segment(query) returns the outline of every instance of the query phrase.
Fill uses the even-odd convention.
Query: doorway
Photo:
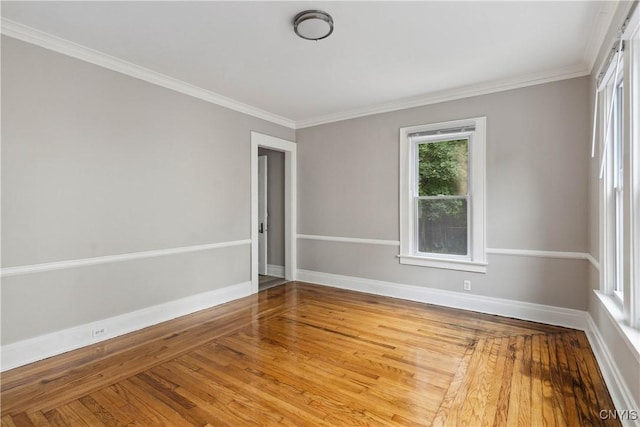
[[[263,148],[259,148],[258,163],[258,220],[259,224],[258,237],[258,272],[261,277],[267,275],[267,265],[270,260],[269,253],[269,243],[271,243],[271,226],[272,218],[269,218],[269,209],[273,207],[273,200],[268,200],[274,197],[273,191],[269,191],[269,184],[273,184],[269,178],[269,172],[273,172],[269,168],[269,156]]]
[[[263,215],[269,210],[268,203],[266,209],[262,209],[264,202],[260,197],[260,187],[266,187],[266,182],[260,179],[260,175],[268,175],[269,164],[268,160],[259,160],[259,153],[277,152],[282,154],[284,158],[284,180],[283,197],[284,235],[283,242],[284,250],[283,265],[280,270],[277,264],[271,266],[272,272],[277,272],[287,281],[295,280],[296,263],[296,144],[282,139],[258,133],[252,131],[251,136],[251,274],[251,282],[252,294],[260,291],[260,275],[266,270],[269,274],[269,264],[268,247],[269,233],[269,217]],[[261,162],[265,170],[261,171]],[[263,233],[263,238],[259,237]]]
[[[285,235],[284,230],[285,226],[284,211],[284,166],[285,152],[259,147],[258,152],[258,253],[259,287],[260,291],[285,283],[284,275],[285,265],[284,245]]]

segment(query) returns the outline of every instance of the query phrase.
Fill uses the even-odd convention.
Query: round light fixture
[[[295,33],[300,37],[307,40],[319,40],[328,37],[333,31],[333,21],[331,16],[327,12],[316,10],[308,10],[300,13],[295,16],[293,24]]]

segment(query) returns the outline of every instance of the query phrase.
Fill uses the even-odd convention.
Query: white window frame
[[[626,288],[625,307],[631,327],[640,329],[640,181],[640,21],[640,10],[635,11],[635,24],[630,25],[630,34],[628,43],[625,72],[628,77],[626,84],[627,90],[625,94],[628,100],[627,107],[629,122],[629,142],[627,154],[628,161],[625,165],[628,182],[627,198],[629,206],[629,221],[628,226],[629,246],[628,288]]]
[[[608,306],[615,318],[637,330],[640,329],[640,254],[640,24],[636,16],[635,29],[625,32],[625,45],[621,62],[621,75],[617,81],[609,76],[609,81],[605,81],[604,98],[599,106],[600,112],[598,119],[600,128],[601,156],[604,156],[604,171],[600,187],[600,258],[602,262],[600,273],[600,289],[610,302]],[[616,240],[616,194],[615,183],[614,157],[615,153],[613,135],[613,126],[605,130],[606,118],[614,88],[623,81],[623,120],[622,129],[624,158],[623,162],[624,174],[622,178],[623,197],[622,217],[622,248],[618,246]],[[622,269],[622,292],[616,292],[615,286],[616,272]],[[616,250],[621,250],[622,259],[617,259]],[[612,73],[605,70],[605,79]],[[607,132],[611,138],[606,145]],[[618,57],[614,57],[611,63],[616,61]]]
[[[614,301],[622,311],[623,305],[623,292],[616,292],[616,284],[618,275],[622,275],[624,281],[624,272],[621,268],[624,245],[618,245],[619,231],[616,184],[620,185],[614,166],[617,149],[617,141],[624,139],[626,122],[622,117],[622,130],[618,126],[618,118],[616,114],[617,102],[611,98],[616,96],[618,86],[625,81],[625,74],[622,70],[617,78],[614,71],[617,66],[619,52],[612,60],[605,74],[603,94],[600,107],[600,112],[602,150],[603,172],[600,189],[601,229],[601,260],[603,260],[601,272],[601,288],[604,293],[613,297]],[[620,65],[624,71],[625,62],[623,57],[620,61]],[[623,101],[628,98],[623,93]],[[624,104],[622,110],[628,110]]]
[[[624,116],[626,112],[625,104],[626,100],[623,74],[617,81],[613,83],[610,96],[615,96],[614,105],[611,141],[611,189],[612,193],[611,225],[613,231],[611,237],[612,241],[613,261],[610,272],[611,288],[613,294],[622,304],[624,300],[624,282],[625,278],[624,257],[629,242],[625,242],[625,228],[628,232],[625,222],[625,182],[624,171],[626,170],[624,158],[625,146],[625,125],[627,121]]]
[[[399,259],[401,264],[484,273],[486,273],[486,197],[485,193],[486,183],[486,116],[445,122],[401,128],[399,141],[400,145],[400,252]],[[414,196],[414,184],[416,180],[417,157],[416,142],[412,141],[411,135],[416,133],[468,127],[475,127],[474,131],[451,134],[451,138],[469,138],[469,176],[467,205],[468,213],[468,256],[424,253],[418,252],[416,234],[416,214]]]

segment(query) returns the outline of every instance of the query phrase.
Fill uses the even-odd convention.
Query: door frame
[[[268,270],[268,200],[268,157],[265,155],[258,155],[258,224],[263,223],[258,234],[258,273],[266,275]],[[264,220],[261,222],[261,217],[264,213]],[[264,168],[261,172],[261,161]],[[263,261],[262,266],[260,262],[262,257]],[[263,205],[261,208],[261,201]]]
[[[297,260],[296,238],[297,228],[297,145],[293,142],[252,131],[251,136],[251,293],[257,293],[259,289],[258,267],[258,148],[261,147],[285,153],[284,206],[285,230],[285,279],[291,281],[296,280]]]

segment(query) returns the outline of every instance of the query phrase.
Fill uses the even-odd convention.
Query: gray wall
[[[284,266],[285,262],[285,252],[284,248],[285,234],[284,201],[284,153],[269,149],[259,148],[259,155],[267,155],[267,194],[268,224],[267,261],[269,265]]]
[[[488,248],[587,252],[587,173],[589,142],[588,119],[589,79],[584,77],[519,89],[301,129],[296,132],[299,161],[299,234],[394,240],[399,240],[399,128],[409,126],[481,116],[487,116],[487,224]],[[395,256],[399,250],[394,247],[302,240],[298,244],[298,266],[303,269],[458,291],[462,289],[462,279],[471,278],[474,293],[484,295],[585,310],[587,306],[587,268],[585,260],[574,260],[490,255],[487,274],[459,272],[401,265]]]
[[[294,131],[96,66],[6,37],[2,37],[2,267],[9,267],[237,240],[250,239],[250,130],[294,141]],[[250,245],[52,272],[5,277],[2,282],[2,345],[214,289],[250,280]]]

